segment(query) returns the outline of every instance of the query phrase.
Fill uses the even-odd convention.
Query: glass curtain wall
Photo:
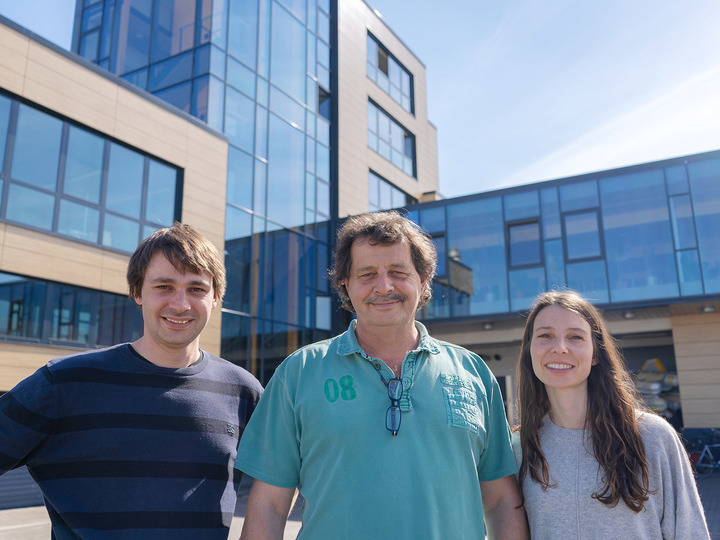
[[[600,173],[411,207],[411,216],[434,237],[440,258],[434,297],[421,316],[428,319],[511,314],[526,310],[539,292],[554,288],[569,287],[580,291],[597,304],[606,305],[678,300],[720,294],[720,151]]]
[[[225,252],[229,286],[223,306],[222,356],[254,371],[264,383],[285,356],[303,344],[328,336],[331,328],[330,293],[325,275],[329,259],[330,221],[333,216],[334,168],[331,164],[331,115],[334,92],[331,65],[335,0],[86,0],[80,8],[74,43],[75,51],[226,134],[229,140]]]

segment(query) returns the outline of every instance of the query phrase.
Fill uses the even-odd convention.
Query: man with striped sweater
[[[0,474],[25,464],[42,490],[51,520],[54,538],[188,538],[227,539],[235,506],[239,477],[233,470],[238,442],[263,390],[260,384],[249,372],[199,348],[200,335],[225,291],[225,271],[221,255],[211,243],[188,225],[177,223],[172,227],[159,230],[141,243],[131,258],[127,273],[130,295],[142,310],[144,333],[137,341],[52,360],[0,398]]]

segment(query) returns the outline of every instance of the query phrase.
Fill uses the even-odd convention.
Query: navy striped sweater
[[[25,464],[43,492],[53,528],[53,538],[161,538],[226,539],[234,512],[240,475],[234,469],[238,441],[262,393],[261,385],[249,372],[206,352],[200,361],[184,369],[161,368],[141,358],[127,343],[115,347],[54,359],[0,398],[0,474]]]

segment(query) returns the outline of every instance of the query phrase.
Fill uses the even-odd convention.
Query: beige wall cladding
[[[7,343],[0,343],[0,358],[2,358],[0,365],[0,392],[8,391],[12,388],[19,382],[33,373],[39,368],[46,364],[50,359],[70,354],[74,351],[66,349]]]
[[[423,192],[438,190],[437,136],[435,127],[429,122],[427,114],[426,69],[420,61],[363,0],[346,0],[338,3],[339,113],[339,217],[361,213],[368,210],[368,171],[372,170],[400,189],[419,199]],[[367,145],[367,105],[369,97],[416,137],[417,179],[409,176],[373,151]],[[366,66],[367,34],[369,30],[405,67],[414,77],[415,115],[408,113],[367,76]]]
[[[720,421],[720,348],[720,313],[672,316],[673,338],[678,376],[681,392],[681,402],[685,427],[720,427]]]
[[[194,226],[224,252],[225,203],[228,145],[225,136],[211,130],[189,116],[162,103],[151,95],[128,86],[118,78],[97,68],[91,68],[79,57],[4,24],[0,23],[0,87],[62,116],[183,169],[182,220]],[[0,224],[0,271],[10,272],[40,279],[46,279],[121,294],[128,294],[125,274],[129,256],[6,224]],[[21,374],[27,375],[52,358],[72,351],[33,346],[19,346],[9,349],[0,347],[0,388],[7,389],[7,383]],[[220,310],[219,305],[202,336],[202,348],[219,355],[221,337]]]

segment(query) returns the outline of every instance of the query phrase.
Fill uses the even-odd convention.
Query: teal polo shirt
[[[479,481],[491,481],[517,472],[500,389],[494,377],[480,357],[463,348],[431,338],[422,324],[415,322],[421,336],[417,349],[407,354],[402,366],[403,393],[401,401],[402,421],[398,436],[392,436],[385,426],[385,415],[390,402],[381,374],[388,381],[394,374],[384,362],[367,356],[356,341],[354,320],[348,331],[335,338],[303,347],[285,360],[274,373],[241,439],[235,467],[264,482],[286,488],[298,487],[305,500],[299,538],[435,539],[439,538],[472,539],[485,537]]]

